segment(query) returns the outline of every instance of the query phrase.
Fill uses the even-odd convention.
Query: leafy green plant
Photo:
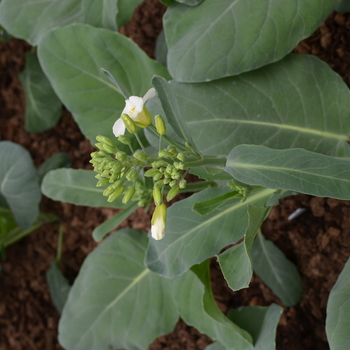
[[[69,160],[65,153],[60,153],[50,158],[37,170],[34,165],[30,155],[28,151],[19,145],[8,141],[1,141],[0,144],[0,215],[0,249],[3,255],[5,248],[38,228],[46,223],[52,222],[57,220],[56,215],[45,213],[41,213],[39,209],[39,205],[41,198],[40,184],[43,177],[47,172],[61,166],[66,166]]]
[[[98,148],[91,160],[95,171],[64,169],[50,171],[44,178],[41,191],[51,198],[79,205],[108,206],[124,210],[95,229],[93,237],[99,241],[139,206],[148,207],[153,198],[156,206],[149,235],[133,230],[121,230],[110,235],[87,258],[63,308],[59,329],[61,345],[67,349],[145,349],[155,338],[172,330],[179,317],[218,342],[207,349],[274,349],[276,327],[282,308],[278,306],[241,308],[224,315],[217,307],[210,287],[208,258],[217,257],[225,279],[232,290],[247,288],[254,270],[288,307],[297,304],[302,294],[301,279],[295,266],[270,242],[263,237],[260,228],[272,206],[277,205],[280,198],[297,193],[350,200],[349,90],[338,75],[316,57],[290,54],[295,45],[313,32],[341,1],[335,0],[301,2],[289,0],[281,7],[279,1],[167,0],[163,36],[158,43],[159,60],[166,63],[167,67],[149,58],[131,41],[113,30],[119,27],[116,9],[122,2],[106,2],[91,16],[97,4],[87,1],[70,2],[76,16],[64,17],[68,10],[64,2],[53,2],[63,16],[59,26],[51,19],[27,29],[28,21],[20,21],[17,33],[26,33],[38,47],[39,63],[58,97],[71,112],[82,131]],[[332,349],[346,349],[350,337],[343,326],[349,322],[346,289],[347,268],[332,292],[328,309],[327,332]],[[14,2],[3,0],[0,6],[0,22],[9,17],[4,27],[9,31]],[[179,192],[199,192],[166,208],[165,202],[173,200]],[[188,172],[196,175],[202,180],[187,184],[185,177]],[[345,304],[341,318],[337,318],[340,302]],[[130,7],[120,7],[130,19]],[[79,23],[66,23],[67,17]]]

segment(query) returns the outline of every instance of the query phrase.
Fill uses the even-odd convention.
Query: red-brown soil
[[[326,304],[329,293],[350,254],[350,202],[299,195],[282,200],[280,206],[274,208],[263,226],[264,235],[274,242],[297,266],[302,276],[304,293],[300,304],[291,308],[285,308],[278,327],[277,350],[329,350],[324,329]],[[58,222],[45,226],[8,248],[6,258],[1,263],[3,268],[0,274],[0,350],[47,350],[62,349],[57,341],[57,327],[59,315],[51,301],[45,275],[51,261],[55,260],[58,232]],[[63,151],[69,152],[73,168],[89,168],[89,155],[93,148],[80,132],[69,112],[65,110],[59,123],[53,130],[39,134],[28,134],[24,129],[24,117],[25,103],[23,91],[17,76],[24,66],[24,53],[31,48],[20,40],[12,39],[10,43],[0,43],[0,95],[1,115],[0,140],[8,140],[19,143],[29,150],[37,167],[52,154]],[[41,207],[42,211],[58,214],[64,227],[63,273],[72,283],[85,257],[96,245],[91,236],[91,232],[97,225],[113,215],[114,210],[89,208],[54,202],[44,197]],[[312,37],[299,44],[295,51],[302,54],[313,54],[325,61],[350,85],[350,54],[349,43],[350,15],[332,14]],[[228,289],[214,260],[212,266],[212,281],[215,298],[223,311],[245,305],[268,305],[272,302],[282,304],[258,277],[253,277],[250,288],[234,293]],[[122,29],[122,33],[130,37],[151,56],[153,56],[155,39],[161,29],[161,17],[165,7],[156,0],[148,0],[140,5],[131,23]],[[168,349],[203,350],[211,340],[180,321],[173,333],[159,338],[149,348],[153,350]],[[149,230],[150,214],[139,210],[120,226]],[[307,208],[304,214],[290,222],[287,217],[299,207]]]

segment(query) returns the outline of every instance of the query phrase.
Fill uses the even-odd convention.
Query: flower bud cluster
[[[98,178],[97,186],[101,186],[110,185],[104,190],[103,195],[108,197],[107,201],[112,202],[124,193],[122,201],[125,204],[133,200],[138,202],[140,206],[146,205],[150,199],[150,191],[142,187],[137,180],[140,170],[147,165],[147,156],[142,152],[135,153],[134,156],[130,156],[117,148],[109,138],[102,136],[97,136],[98,143],[95,145],[100,150],[91,154],[92,159],[90,161],[98,174],[94,177]]]
[[[169,146],[167,149],[162,150],[158,152],[158,160],[152,162],[152,168],[146,171],[144,175],[147,177],[153,178],[154,184],[154,198],[157,204],[159,196],[158,193],[163,186],[168,185],[170,189],[167,195],[167,201],[171,200],[179,193],[180,189],[184,189],[186,186],[186,181],[183,177],[183,172],[185,169],[183,161],[185,160],[185,155],[182,153],[178,153],[174,147]]]

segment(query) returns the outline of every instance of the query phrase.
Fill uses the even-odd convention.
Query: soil
[[[297,307],[285,307],[278,328],[276,341],[278,350],[329,350],[324,329],[327,299],[330,291],[350,254],[350,202],[324,198],[314,198],[303,194],[281,200],[280,206],[274,208],[263,226],[264,236],[273,241],[297,266],[303,279],[303,296]],[[58,223],[46,225],[7,249],[7,257],[1,262],[2,270],[0,274],[0,350],[57,350],[61,348],[57,341],[57,327],[59,315],[51,301],[45,275],[51,261],[55,260],[58,232]],[[67,151],[72,159],[72,167],[90,169],[89,155],[94,149],[80,132],[69,112],[64,110],[59,123],[54,129],[40,134],[28,134],[24,128],[25,102],[24,94],[17,75],[23,69],[25,62],[24,54],[31,48],[21,40],[13,39],[8,43],[0,43],[0,93],[1,117],[0,140],[8,140],[21,144],[29,150],[37,167],[56,152]],[[43,197],[41,211],[57,214],[64,228],[63,272],[69,281],[73,282],[85,257],[96,245],[91,236],[91,231],[117,211],[107,208],[96,209],[55,202]],[[302,54],[313,54],[325,61],[350,85],[350,55],[349,44],[350,15],[333,13],[311,37],[298,45],[294,52]],[[253,277],[250,288],[234,293],[226,286],[216,262],[212,261],[212,283],[215,297],[220,308],[225,312],[232,308],[247,305],[268,305],[273,302],[283,306],[279,301],[257,276]],[[122,28],[121,32],[130,37],[153,58],[155,39],[162,28],[161,19],[165,7],[156,0],[146,0],[138,8],[130,24]],[[199,350],[206,347],[212,341],[180,320],[174,331],[170,334],[159,338],[150,346],[150,350],[171,349]],[[139,210],[124,222],[120,227],[131,227],[147,231],[150,226],[150,213]],[[290,222],[287,217],[298,208],[306,208],[305,213]]]

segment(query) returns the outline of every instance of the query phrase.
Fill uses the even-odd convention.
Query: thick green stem
[[[192,192],[196,192],[209,188],[221,187],[214,181],[198,181],[200,182],[188,183],[186,186],[186,188],[180,190],[180,193]],[[164,186],[164,193],[166,194],[170,191],[171,187],[170,189],[167,185],[165,188]]]

